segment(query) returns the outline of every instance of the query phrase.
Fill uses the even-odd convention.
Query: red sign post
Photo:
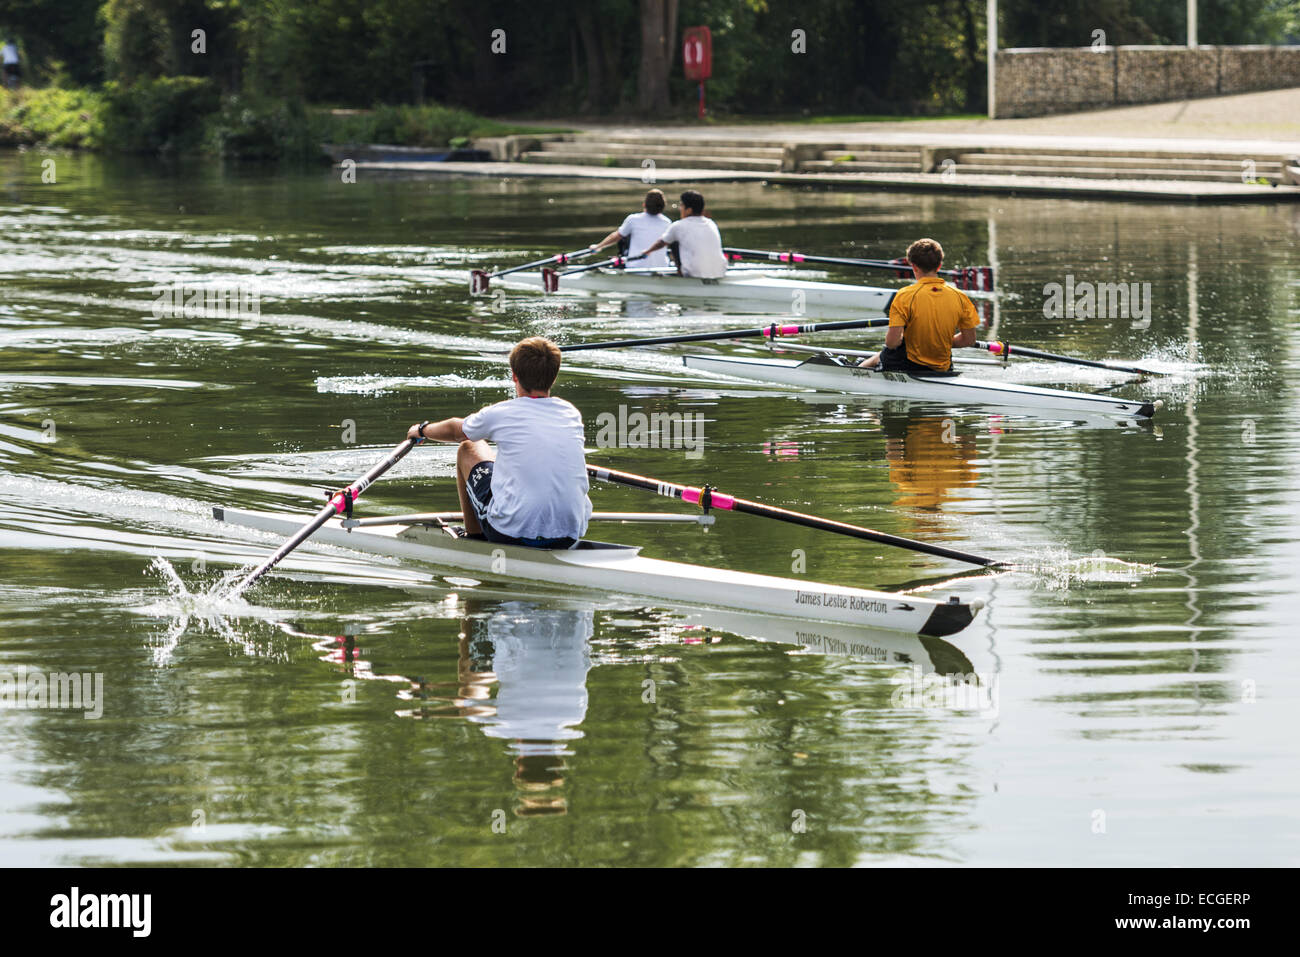
[[[683,36],[683,62],[686,79],[698,81],[699,96],[698,109],[698,118],[703,119],[705,115],[705,88],[704,81],[711,76],[712,57],[711,44],[711,30],[706,26],[698,26],[685,29]]]

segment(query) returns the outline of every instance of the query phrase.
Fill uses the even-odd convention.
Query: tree
[[[666,111],[669,106],[669,76],[676,46],[677,0],[640,0],[640,34],[641,38],[637,93],[637,108],[643,112],[656,113]]]

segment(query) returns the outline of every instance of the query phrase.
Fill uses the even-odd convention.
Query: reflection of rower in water
[[[955,489],[975,486],[979,474],[974,462],[979,450],[973,437],[959,433],[954,418],[912,412],[883,411],[880,418],[882,431],[886,439],[886,455],[890,478],[898,492],[896,506],[937,512]]]
[[[572,753],[568,743],[584,737],[580,727],[586,716],[588,699],[585,679],[592,665],[589,645],[594,629],[592,608],[546,608],[522,602],[495,603],[492,615],[465,617],[460,648],[459,686],[461,699],[474,702],[461,710],[466,719],[481,726],[487,736],[508,741],[515,758],[515,783],[522,795],[516,813],[523,816],[566,812],[563,788],[564,757]],[[492,683],[496,684],[495,698],[487,698]]]

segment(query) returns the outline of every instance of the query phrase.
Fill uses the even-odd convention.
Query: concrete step
[[[686,147],[713,147],[725,149],[748,149],[752,148],[769,149],[783,149],[788,141],[779,138],[753,139],[746,137],[677,136],[661,133],[638,134],[633,132],[612,131],[608,134],[586,133],[567,138],[575,142],[601,143],[614,142],[639,146],[651,145],[659,148]],[[837,147],[841,144],[827,142],[825,148]]]
[[[1131,157],[1114,156],[1100,157],[1082,157],[1065,154],[962,153],[957,158],[958,165],[995,166],[1042,166],[1047,167],[1134,168],[1148,169],[1163,167],[1172,172],[1182,170],[1217,171],[1240,175],[1243,162],[1239,159],[1202,159]],[[1280,174],[1282,163],[1275,161],[1255,160],[1258,175]]]
[[[954,168],[955,172],[988,175],[1013,175],[1062,177],[1067,178],[1155,180],[1199,182],[1220,182],[1241,183],[1240,172],[1128,168],[1117,168],[1065,166],[1051,167],[1016,165],[995,166],[991,165],[958,165]],[[1257,171],[1258,177],[1268,175]],[[1268,178],[1280,179],[1280,175]]]
[[[921,151],[913,149],[896,149],[868,147],[866,148],[841,150],[837,149],[823,150],[820,155],[821,160],[848,162],[906,162],[914,165],[919,164]]]
[[[919,156],[905,162],[873,162],[816,160],[803,162],[800,166],[800,172],[828,172],[832,173],[867,172],[926,172],[920,168]]]
[[[603,155],[628,156],[656,158],[656,154],[663,153],[678,156],[708,156],[712,157],[735,156],[743,158],[773,159],[780,161],[784,152],[781,148],[692,146],[678,145],[653,145],[649,143],[630,143],[619,141],[602,141],[593,139],[570,142],[543,142],[543,151],[564,154],[586,154],[599,153]]]
[[[771,172],[780,172],[781,160],[772,160],[735,157],[683,156],[664,154],[644,157],[634,156],[611,156],[601,153],[566,153],[533,151],[524,153],[520,158],[523,162],[596,166],[609,166],[633,169],[641,167],[641,160],[645,158],[652,159],[657,167],[668,169],[699,169]]]

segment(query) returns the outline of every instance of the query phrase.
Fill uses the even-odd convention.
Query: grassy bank
[[[300,101],[221,94],[209,81],[186,76],[143,81],[127,86],[109,83],[101,90],[48,88],[0,92],[0,146],[39,145],[110,152],[169,154],[209,154],[235,158],[310,161],[322,158],[321,143],[379,143],[427,147],[459,146],[477,137],[544,131],[483,118],[467,111],[433,104],[418,106],[383,106],[367,111],[345,111],[304,105]]]

